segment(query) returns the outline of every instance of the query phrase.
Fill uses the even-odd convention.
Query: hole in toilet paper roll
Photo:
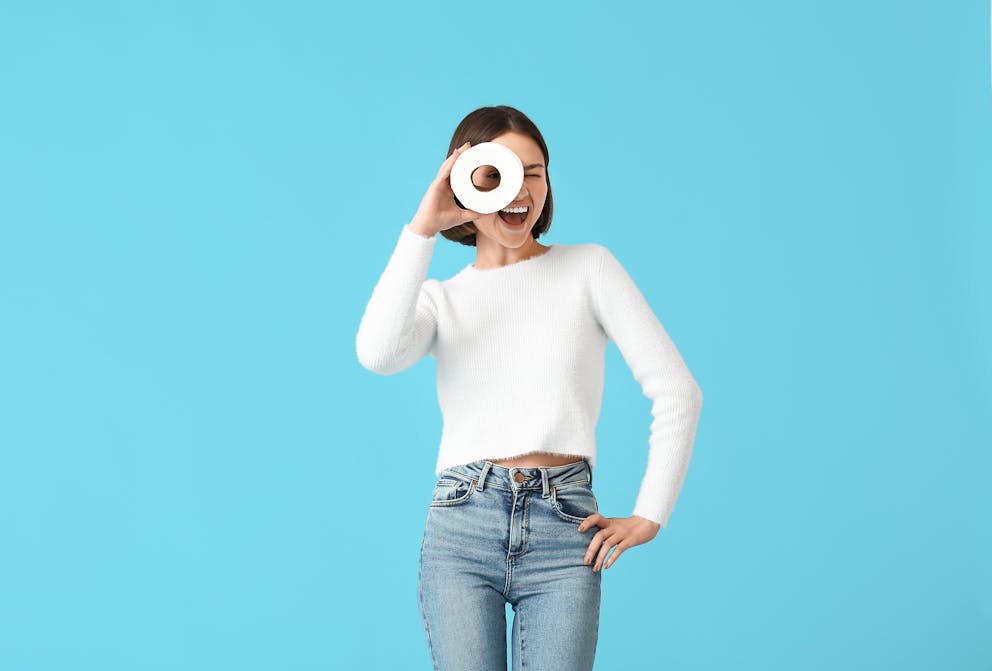
[[[500,183],[500,174],[497,168],[491,165],[483,165],[477,167],[472,171],[471,180],[473,184],[478,191],[487,192],[497,188]]]

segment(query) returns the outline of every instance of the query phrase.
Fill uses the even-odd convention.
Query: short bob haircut
[[[548,169],[549,155],[547,146],[538,128],[524,113],[510,106],[501,105],[478,108],[467,115],[458,125],[451,140],[447,156],[451,156],[454,151],[467,141],[473,145],[490,141],[494,138],[507,132],[516,132],[531,137],[540,148],[544,158],[547,193],[545,204],[540,216],[531,230],[533,238],[537,239],[549,229],[553,214],[553,197]],[[445,238],[469,246],[476,246],[477,229],[472,222],[468,222],[439,232]]]

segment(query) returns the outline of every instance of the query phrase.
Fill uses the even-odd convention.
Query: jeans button
[[[521,473],[517,472],[514,477],[517,482],[519,483],[524,481],[525,480],[525,476]]]

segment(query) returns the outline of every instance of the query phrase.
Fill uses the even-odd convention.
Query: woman
[[[649,541],[666,525],[687,470],[703,396],[667,333],[628,274],[606,247],[595,243],[542,245],[537,239],[550,227],[553,208],[546,143],[533,122],[513,107],[481,107],[468,115],[455,131],[448,154],[412,220],[405,227],[366,307],[356,338],[357,356],[364,367],[385,375],[405,370],[429,353],[436,358],[438,398],[444,421],[432,500],[429,504],[420,560],[420,608],[435,670],[506,670],[506,602],[514,609],[512,638],[514,668],[591,670],[598,634],[601,568],[609,568],[626,549]],[[648,464],[631,517],[601,516],[591,484],[596,454],[595,434],[602,398],[606,342],[613,339],[653,406]],[[453,163],[470,145],[487,141],[499,142],[515,152],[524,165],[524,181],[514,201],[499,213],[483,214],[457,206],[448,180]],[[438,232],[446,239],[476,247],[475,262],[445,281],[425,278]],[[486,166],[475,170],[472,181],[481,191],[496,187],[499,175]]]

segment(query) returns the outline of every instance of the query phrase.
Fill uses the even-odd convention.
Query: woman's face
[[[506,208],[528,207],[521,226],[512,224],[518,219],[511,216],[505,221],[498,212],[481,216],[473,222],[480,235],[489,238],[505,247],[516,248],[532,240],[531,231],[535,223],[543,211],[548,191],[545,165],[543,155],[537,143],[529,136],[514,132],[508,132],[496,137],[492,141],[506,146],[520,158],[524,168],[523,184],[513,201]],[[472,177],[473,184],[482,191],[489,191],[499,186],[499,174],[490,166],[482,166],[474,171]]]

